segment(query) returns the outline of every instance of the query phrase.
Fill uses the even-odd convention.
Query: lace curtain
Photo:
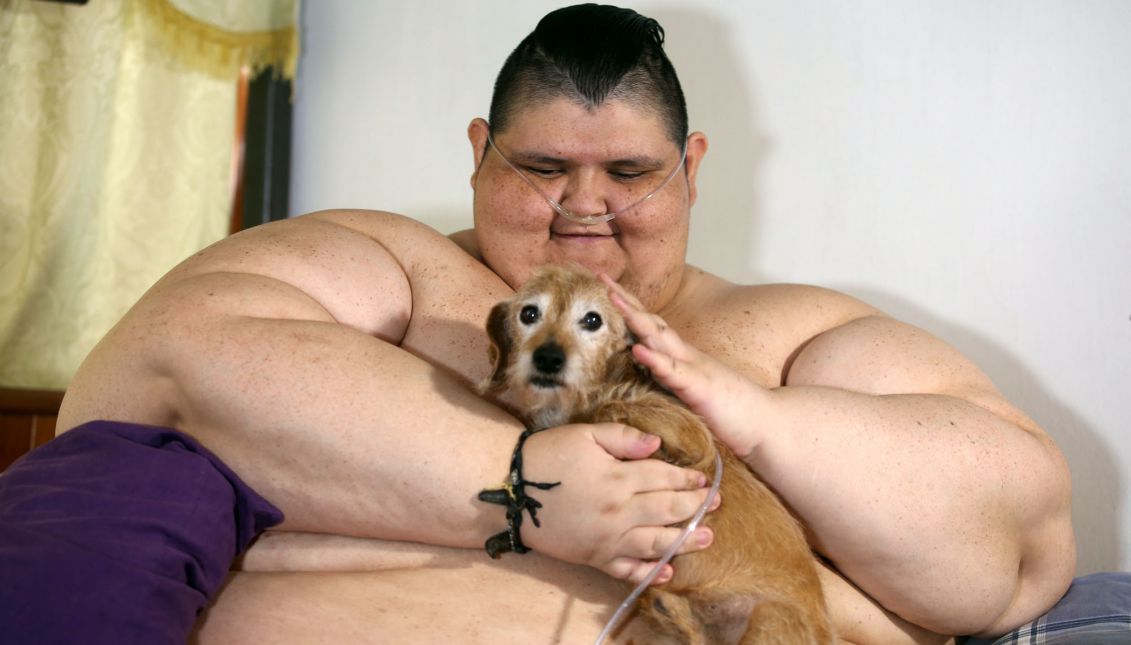
[[[231,3],[221,0],[94,0],[83,6],[29,0],[0,0],[0,335],[0,386],[64,389],[83,358],[144,291],[177,262],[226,235],[233,191],[231,166],[235,133],[237,80],[242,66],[276,65],[292,76],[297,55],[296,0],[260,0]]]

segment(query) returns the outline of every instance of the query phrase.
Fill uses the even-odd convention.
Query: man
[[[612,277],[656,316],[633,316],[658,357],[672,360],[671,384],[805,521],[814,549],[826,560],[822,581],[840,637],[849,642],[946,642],[954,634],[1003,632],[1047,610],[1066,589],[1075,566],[1067,468],[1046,433],[1006,401],[972,364],[944,343],[844,295],[807,286],[736,286],[684,263],[697,172],[708,147],[703,133],[688,134],[683,98],[657,23],[627,10],[588,5],[555,11],[514,51],[499,76],[489,122],[476,118],[467,129],[474,156],[474,228],[446,238],[399,215],[354,211],[325,212],[253,229],[203,250],[164,277],[92,352],[68,392],[59,421],[61,429],[104,418],[176,428],[196,438],[287,517],[280,530],[261,537],[201,624],[201,641],[474,642],[591,642],[626,591],[615,579],[641,580],[678,531],[666,526],[689,518],[705,497],[703,475],[644,458],[657,449],[655,439],[618,425],[572,425],[533,435],[523,450],[527,479],[563,483],[539,494],[541,527],[524,522],[520,537],[534,552],[491,561],[481,550],[484,539],[506,527],[501,508],[478,501],[475,494],[504,480],[521,426],[512,415],[473,390],[487,372],[484,316],[543,263],[575,261]],[[701,528],[683,550],[710,548],[711,532]]]

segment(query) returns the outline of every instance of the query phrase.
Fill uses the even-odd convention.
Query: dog
[[[721,506],[703,519],[716,535],[712,548],[674,557],[674,576],[667,584],[650,586],[637,602],[637,611],[645,617],[646,643],[826,644],[835,640],[817,575],[817,562],[806,541],[802,527],[778,499],[726,446],[715,442],[705,423],[660,386],[630,354],[634,338],[608,296],[608,288],[582,267],[542,266],[516,294],[491,308],[487,323],[492,371],[480,390],[509,399],[533,430],[571,423],[619,422],[659,436],[663,440],[657,458],[714,476],[716,451],[722,456]]]

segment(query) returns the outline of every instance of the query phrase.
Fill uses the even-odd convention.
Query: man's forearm
[[[250,485],[285,512],[287,529],[468,546],[480,544],[500,522],[473,498],[477,489],[503,478],[520,423],[484,401],[448,373],[387,342],[334,322],[227,315],[199,295],[212,291],[234,299],[263,291],[265,278],[202,276],[178,283],[161,297],[181,303],[202,299],[196,317],[169,315],[167,335],[149,338],[133,332],[129,321],[111,341],[153,345],[144,354],[164,372],[179,426],[194,435],[232,467]],[[301,296],[295,295],[288,315],[315,317],[317,308],[304,315]]]
[[[264,367],[272,376],[260,383],[254,407],[237,398],[230,409],[211,408],[198,417],[222,456],[287,513],[286,528],[369,537],[412,540],[455,546],[477,546],[488,535],[477,529],[484,506],[474,501],[475,490],[504,478],[510,449],[521,425],[479,399],[449,375],[395,347],[367,338],[343,338],[357,333],[339,327],[270,322],[265,325],[303,327],[312,340],[309,346],[277,354],[273,365]],[[312,363],[325,365],[324,371],[309,367],[311,351],[325,354]],[[292,372],[295,380],[279,377]]]
[[[823,387],[783,387],[769,393],[764,415],[756,421],[765,428],[764,439],[747,462],[786,499],[811,529],[816,547],[848,577],[887,608],[913,622],[946,634],[979,631],[1009,611],[1016,595],[1021,565],[1041,567],[1047,554],[1032,553],[1027,547],[1039,533],[1056,533],[1069,513],[1068,475],[1063,459],[1048,439],[1030,433],[973,404],[954,397],[931,395],[876,396]]]

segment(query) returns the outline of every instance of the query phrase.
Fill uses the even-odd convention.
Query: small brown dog
[[[632,334],[609,298],[607,288],[584,268],[543,267],[513,297],[494,306],[487,321],[493,373],[483,386],[485,392],[504,394],[522,410],[532,428],[546,428],[573,422],[619,422],[662,437],[658,458],[714,476],[714,452],[721,452],[724,471],[721,486],[722,505],[703,520],[715,533],[714,545],[703,551],[677,556],[673,562],[675,574],[671,582],[646,589],[637,605],[652,632],[646,643],[778,643],[791,645],[832,643],[833,636],[813,557],[800,525],[776,497],[726,446],[716,443],[703,421],[661,388],[631,356]]]

